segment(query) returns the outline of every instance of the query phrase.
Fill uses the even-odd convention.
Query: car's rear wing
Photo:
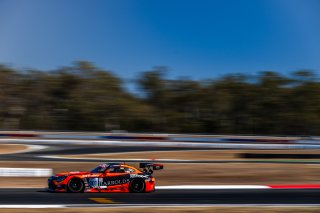
[[[142,168],[146,169],[145,168],[151,169],[152,168],[154,170],[160,170],[164,168],[165,167],[161,164],[147,163],[140,163],[139,167]]]

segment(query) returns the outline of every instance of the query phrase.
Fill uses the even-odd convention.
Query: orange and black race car
[[[151,192],[155,190],[155,179],[152,175],[154,170],[159,170],[163,169],[163,165],[159,164],[145,163],[140,163],[141,170],[134,167],[126,164],[116,163],[106,163],[100,165],[92,170],[87,172],[72,172],[60,173],[50,177],[48,180],[48,190],[54,192],[69,192],[73,193],[88,192],[132,192],[136,193],[147,192]]]

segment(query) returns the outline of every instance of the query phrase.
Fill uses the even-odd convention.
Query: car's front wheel
[[[145,181],[142,179],[133,179],[130,183],[129,188],[130,186],[130,192],[137,193],[145,192]]]
[[[68,183],[67,188],[68,186],[68,192],[76,193],[83,192],[84,190],[84,184],[82,180],[78,178],[72,178]]]

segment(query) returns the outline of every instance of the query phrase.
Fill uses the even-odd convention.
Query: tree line
[[[320,135],[320,80],[314,71],[302,70],[286,75],[270,71],[260,72],[255,75],[231,74],[217,78],[198,81],[186,78],[174,79],[168,79],[165,68],[159,67],[139,74],[135,82],[139,89],[138,94],[126,89],[124,81],[111,72],[101,69],[86,61],[80,61],[71,66],[60,68],[52,71],[26,70],[20,70],[0,64],[0,129],[47,130],[109,131],[118,129],[137,132],[205,133],[226,134],[302,135]]]

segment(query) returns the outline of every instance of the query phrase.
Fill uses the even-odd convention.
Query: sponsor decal
[[[96,178],[87,178],[87,180],[89,187],[94,188],[107,188],[108,186],[119,185],[127,183],[130,181],[130,175],[123,175],[121,176],[112,177]]]
[[[131,174],[130,173],[130,178],[142,178],[146,179],[150,177],[147,175]]]

